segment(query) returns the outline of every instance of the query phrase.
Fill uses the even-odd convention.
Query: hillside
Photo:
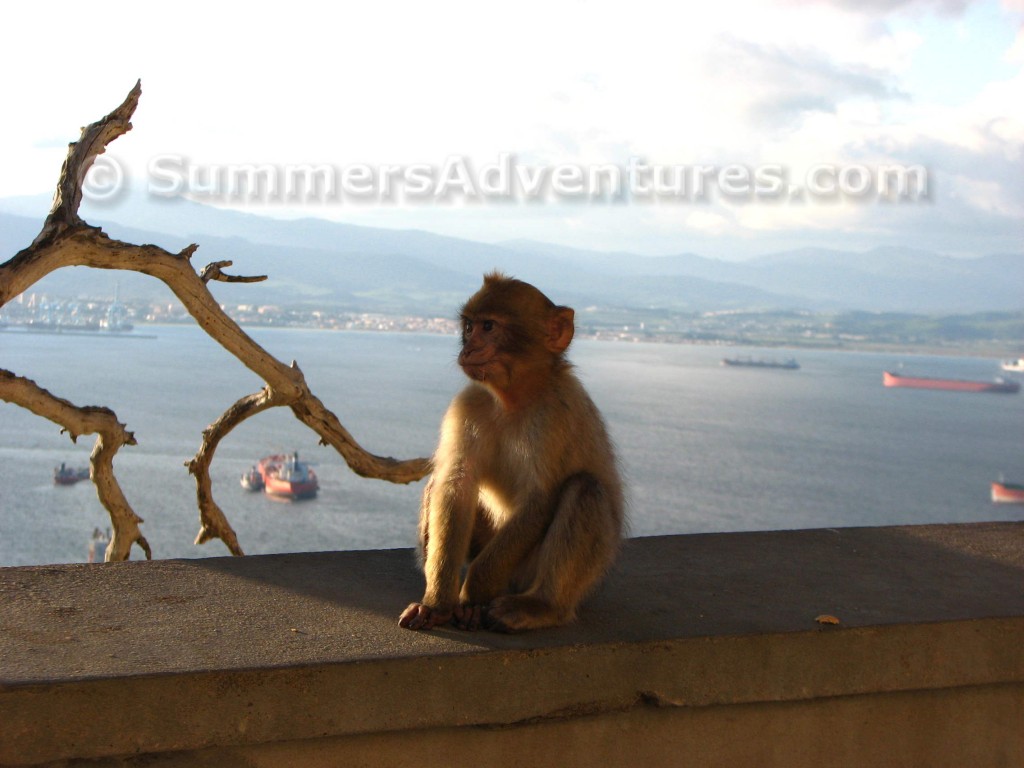
[[[689,253],[659,257],[583,250],[523,240],[492,244],[447,237],[420,230],[391,230],[350,225],[318,219],[287,220],[214,208],[183,200],[129,200],[114,209],[82,209],[88,222],[102,225],[111,236],[135,242],[152,242],[175,251],[192,242],[200,243],[196,264],[231,258],[239,274],[268,274],[266,283],[214,287],[228,302],[321,304],[357,310],[448,314],[478,284],[482,273],[496,267],[543,286],[556,300],[576,305],[629,310],[691,312],[741,309],[934,313],[1013,311],[1024,308],[1024,254],[1005,254],[962,260],[908,247],[856,252],[812,248],[766,255],[742,262],[712,259]],[[125,297],[161,299],[166,289],[150,278],[77,268],[59,271],[37,284],[37,290],[64,296],[112,294],[115,281]],[[7,258],[32,241],[49,201],[43,198],[0,199],[0,257]]]

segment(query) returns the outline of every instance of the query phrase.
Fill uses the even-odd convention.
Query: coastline
[[[1012,359],[1024,357],[1024,343],[998,339],[969,341],[898,342],[867,338],[833,338],[777,335],[695,336],[684,332],[594,328],[581,324],[575,338],[601,342],[661,344],[731,348],[770,349],[797,353],[801,351],[829,351],[863,353],[884,353],[920,356],[943,356]],[[373,320],[344,326],[312,323],[254,323],[232,318],[245,330],[319,330],[329,332],[364,333],[389,333],[457,336],[457,323],[445,319],[404,316],[372,315]],[[37,328],[18,323],[0,324],[0,333],[54,335],[69,337],[95,337],[142,340],[157,339],[156,333],[139,332],[139,328],[156,330],[162,327],[177,327],[194,324],[190,319],[177,322],[136,322],[134,331],[112,331],[74,328]]]

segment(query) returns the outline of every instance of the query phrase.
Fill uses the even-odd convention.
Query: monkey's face
[[[508,347],[508,330],[498,319],[487,317],[476,317],[462,316],[462,348],[458,357],[458,363],[466,375],[473,380],[501,388],[509,382],[509,362],[503,353]]]
[[[484,286],[466,302],[461,311],[462,327],[462,347],[458,359],[459,364],[468,377],[488,387],[508,409],[516,409],[530,402],[546,385],[573,336],[573,310],[557,306],[532,285],[493,274],[485,277]]]

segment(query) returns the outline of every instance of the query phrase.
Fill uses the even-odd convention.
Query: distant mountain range
[[[578,307],[680,311],[807,309],[951,313],[1024,310],[1024,254],[997,254],[964,260],[906,247],[857,252],[811,248],[766,255],[745,261],[713,259],[687,253],[662,257],[584,250],[525,240],[488,244],[415,230],[392,230],[344,224],[313,218],[287,220],[215,208],[183,200],[128,200],[115,208],[83,208],[83,218],[117,238],[136,243],[153,243],[175,251],[193,242],[201,245],[193,260],[198,267],[215,260],[232,259],[235,274],[268,274],[266,283],[214,285],[219,300],[230,303],[317,304],[362,311],[448,315],[479,285],[482,273],[497,268],[537,284],[555,300]],[[141,275],[76,268],[56,271],[33,289],[61,296],[110,296],[117,282],[123,298],[169,299],[169,292],[157,281]],[[49,205],[48,197],[0,198],[0,260],[6,259],[33,241]]]

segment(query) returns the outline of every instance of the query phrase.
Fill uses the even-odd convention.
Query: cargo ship
[[[90,478],[90,470],[87,468],[73,468],[68,466],[63,462],[53,470],[53,480],[54,484],[64,486],[73,485],[79,482]]]
[[[798,370],[800,367],[797,361],[793,358],[783,361],[746,358],[725,358],[721,361],[723,365],[733,367],[747,367],[777,369],[792,370]]]
[[[1024,504],[1024,484],[1007,482],[1001,479],[991,484],[991,499],[993,503],[1015,503]]]
[[[1020,383],[1001,379],[985,381],[916,377],[893,373],[889,371],[883,371],[883,386],[888,387],[925,389],[966,392],[1017,393],[1021,388]]]
[[[319,490],[318,479],[312,468],[306,463],[299,460],[297,452],[267,456],[261,459],[256,466],[241,478],[241,486],[247,490],[255,491],[262,489],[266,495],[283,500],[299,500],[315,498]]]

